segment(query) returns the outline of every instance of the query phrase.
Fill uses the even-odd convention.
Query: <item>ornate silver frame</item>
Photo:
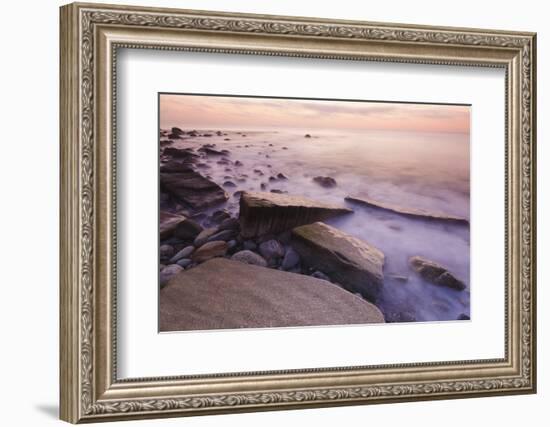
[[[536,391],[535,289],[536,273],[535,68],[536,36],[532,33],[360,22],[89,4],[73,4],[61,7],[61,30],[60,133],[61,137],[60,348],[61,419],[74,423],[83,422],[297,408],[528,393]],[[117,47],[161,49],[360,60],[502,67],[506,72],[506,174],[503,178],[506,186],[506,284],[506,332],[504,359],[283,371],[168,378],[116,379],[116,273],[115,144],[116,56]]]

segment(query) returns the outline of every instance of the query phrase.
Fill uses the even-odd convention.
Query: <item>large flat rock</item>
[[[352,213],[352,210],[342,206],[328,204],[301,197],[267,192],[243,192],[240,199],[240,209],[239,218],[243,237],[248,238],[268,234],[276,234],[293,228],[297,226],[323,220],[344,214]]]
[[[220,186],[196,172],[191,170],[187,170],[177,173],[160,173],[160,184],[162,189],[195,209],[200,209],[222,203],[228,199],[228,195]]]
[[[370,303],[331,283],[304,275],[294,274],[217,257],[173,277],[160,292],[160,331],[167,331],[279,327],[292,326],[337,325],[351,324],[383,323],[384,319],[380,310]]]
[[[384,254],[376,247],[335,228],[321,222],[298,227],[292,230],[292,243],[294,248],[299,254],[305,265],[324,273],[334,281],[342,285],[351,291],[360,293],[371,301],[375,302],[383,285],[383,276]]]
[[[362,205],[372,208],[385,211],[415,219],[421,219],[434,222],[441,222],[458,224],[463,225],[469,225],[469,221],[465,218],[450,215],[443,213],[411,208],[378,201],[365,197],[359,197],[347,196],[345,200],[352,203],[356,203]]]

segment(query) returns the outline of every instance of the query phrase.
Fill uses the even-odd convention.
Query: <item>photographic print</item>
[[[161,332],[197,330],[290,327],[407,322],[466,321],[470,319],[470,105],[343,100],[162,93],[159,97],[159,323]]]

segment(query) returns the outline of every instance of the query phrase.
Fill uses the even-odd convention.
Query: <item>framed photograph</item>
[[[61,314],[61,419],[74,423],[85,422],[528,393],[536,392],[536,217],[535,128],[536,36],[531,33],[87,4],[73,4],[61,7]]]

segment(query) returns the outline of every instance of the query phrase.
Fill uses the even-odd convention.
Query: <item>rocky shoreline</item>
[[[215,326],[202,315],[184,320],[182,307],[193,312],[183,287],[190,287],[190,278],[206,287],[212,282],[212,268],[220,278],[230,272],[240,276],[245,283],[279,280],[291,281],[296,290],[298,282],[303,285],[301,292],[319,282],[329,282],[333,285],[325,289],[324,305],[313,315],[295,320],[295,325],[365,323],[367,318],[374,322],[415,321],[414,314],[390,312],[384,305],[378,304],[378,297],[387,279],[407,283],[408,277],[384,273],[385,254],[371,243],[357,238],[324,222],[329,219],[353,214],[353,210],[343,202],[339,206],[290,194],[272,187],[275,183],[288,180],[284,171],[277,172],[270,168],[250,170],[227,149],[219,149],[216,144],[208,141],[213,135],[228,141],[237,137],[246,140],[247,133],[235,132],[184,130],[175,127],[160,132],[160,250],[161,322],[165,322],[166,330],[191,329],[211,328],[279,326],[290,325],[288,309],[277,319],[256,313],[253,321],[237,324],[233,315],[228,315],[226,323],[218,321]],[[409,260],[410,274],[417,274],[430,286],[446,287],[459,294],[466,291],[466,285],[444,266],[419,256],[414,256]],[[322,311],[330,310],[330,299],[342,301],[339,311],[349,313],[345,306],[350,304],[345,294],[360,299],[364,304],[355,308],[356,322],[348,316],[332,315],[322,319]],[[246,181],[252,176],[261,179],[258,191],[237,191],[237,183]],[[333,177],[315,175],[311,180],[329,191],[338,184]],[[223,182],[216,183],[208,172],[213,168],[222,168],[225,174]],[[173,142],[187,140],[199,144],[200,148],[175,148]],[[224,206],[231,200],[239,200],[238,214],[233,213]],[[433,214],[432,219],[456,221],[456,217]],[[402,208],[401,213],[418,216],[419,211]],[[462,313],[457,320],[469,318],[468,314]],[[430,213],[420,212],[425,218],[430,219]],[[271,270],[280,271],[281,275],[272,275]],[[227,262],[211,261],[224,258]],[[177,315],[178,303],[182,312]],[[243,289],[253,290],[243,284]],[[378,309],[382,315],[373,314]]]

